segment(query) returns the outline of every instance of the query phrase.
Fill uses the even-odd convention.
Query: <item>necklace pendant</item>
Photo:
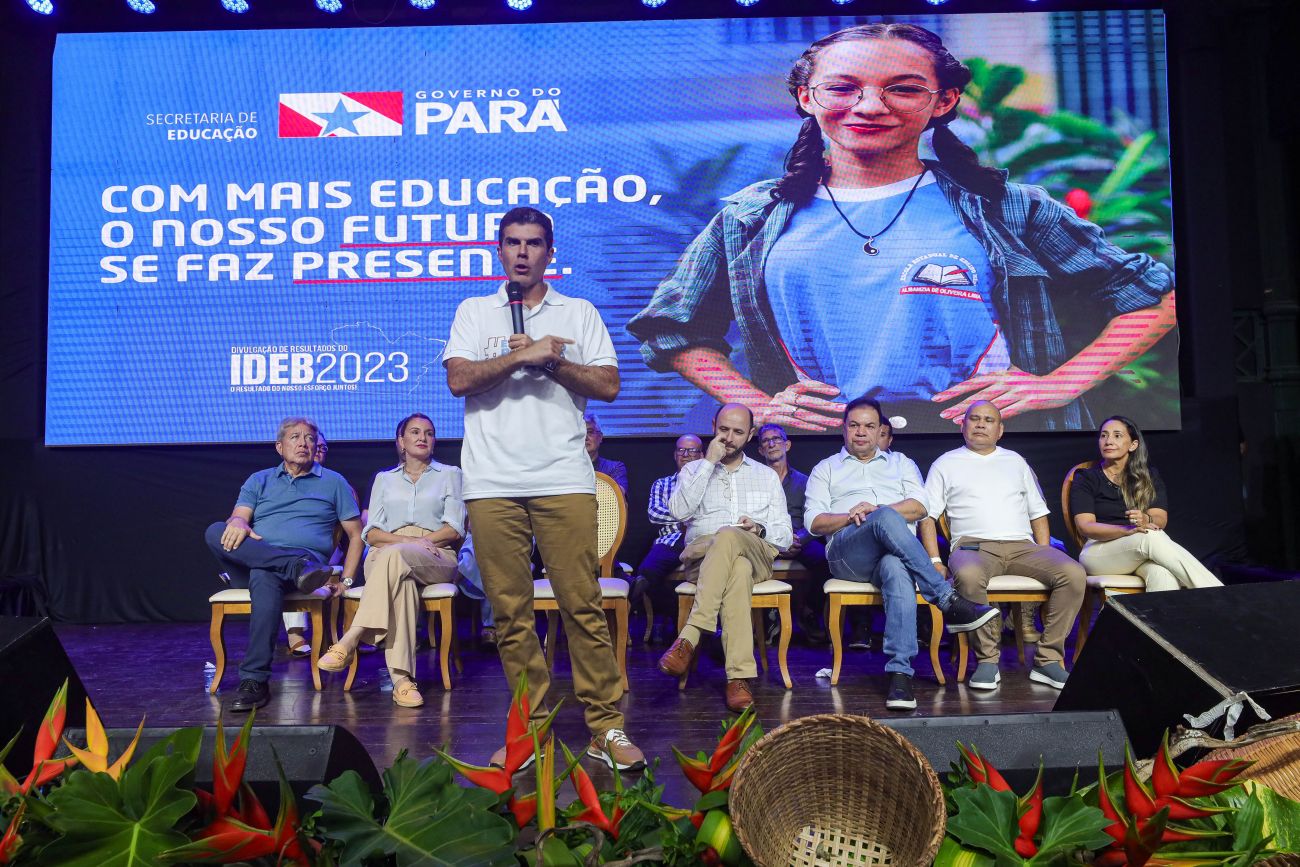
[[[863,250],[868,256],[877,256],[879,251],[873,244],[874,238],[872,237],[867,239],[863,246]]]

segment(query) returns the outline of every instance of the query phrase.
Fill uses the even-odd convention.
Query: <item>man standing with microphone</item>
[[[623,717],[616,705],[622,693],[620,670],[614,655],[597,580],[597,530],[594,470],[585,450],[584,413],[588,397],[612,402],[620,390],[617,359],[610,336],[592,303],[561,294],[542,279],[554,253],[552,221],[537,209],[522,207],[506,212],[500,224],[498,254],[509,282],[492,295],[465,299],[458,307],[443,357],[450,392],[466,399],[462,465],[466,503],[485,589],[495,612],[498,650],[509,682],[526,672],[533,719],[545,717],[550,677],[535,629],[530,551],[535,538],[553,586],[569,642],[574,685],[593,738],[587,753],[621,770],[644,768],[644,754],[625,736]],[[491,761],[502,764],[504,747]]]

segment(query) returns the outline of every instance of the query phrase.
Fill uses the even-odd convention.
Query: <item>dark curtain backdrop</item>
[[[33,575],[43,578],[56,619],[84,622],[206,619],[206,596],[217,587],[214,566],[200,539],[205,524],[228,515],[239,485],[248,474],[278,460],[269,444],[278,419],[267,419],[267,446],[46,449],[42,442],[48,229],[49,115],[52,31],[13,0],[0,3],[0,54],[6,123],[0,174],[0,287],[0,468],[0,576]],[[1166,477],[1173,505],[1171,533],[1199,556],[1232,560],[1244,555],[1241,480],[1231,332],[1233,235],[1226,191],[1270,182],[1226,157],[1229,136],[1263,134],[1266,118],[1203,109],[1214,102],[1234,72],[1222,66],[1222,47],[1234,37],[1231,5],[1170,8],[1170,58],[1184,428],[1150,436],[1153,461]],[[606,440],[604,455],[628,463],[631,477],[629,532],[620,558],[635,564],[653,538],[643,510],[651,482],[673,469],[670,440]],[[1002,443],[1024,454],[1038,474],[1050,506],[1057,507],[1060,481],[1071,464],[1096,456],[1092,434],[1011,434]],[[366,499],[374,472],[392,463],[393,451],[388,443],[331,443],[329,466],[343,473]],[[956,432],[950,437],[900,435],[896,446],[917,460],[924,471],[936,455],[959,444]],[[839,447],[835,437],[797,438],[790,461],[804,471]],[[766,3],[754,14],[727,2],[691,9],[689,15],[807,14],[807,5]],[[440,443],[438,459],[457,464],[460,443]],[[920,11],[921,6],[894,4],[884,11]],[[1053,534],[1064,539],[1064,528],[1054,514]],[[589,17],[626,17],[626,3],[620,12]],[[1011,7],[982,3],[979,11]]]

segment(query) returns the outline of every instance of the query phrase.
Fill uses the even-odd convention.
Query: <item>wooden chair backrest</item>
[[[1079,463],[1070,469],[1063,482],[1061,490],[1061,508],[1067,531],[1077,549],[1081,549],[1084,543],[1084,539],[1076,527],[1070,504],[1070,496],[1075,474],[1082,469],[1088,469],[1096,466],[1097,461],[1093,460]]]
[[[620,488],[613,478],[606,474],[597,472],[595,476],[597,505],[597,549],[599,560],[599,577],[612,577],[617,553],[626,532],[627,516],[626,500]]]

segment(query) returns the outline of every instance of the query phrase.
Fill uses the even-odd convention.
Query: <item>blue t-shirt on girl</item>
[[[822,187],[809,205],[798,209],[768,255],[764,275],[769,301],[789,357],[802,376],[837,386],[844,400],[871,392],[882,401],[924,400],[974,375],[1008,368],[1010,358],[990,298],[990,266],[984,248],[967,231],[928,172],[893,226],[873,241],[878,255],[864,253],[864,240],[850,229]],[[896,214],[916,182],[916,176],[883,187],[862,189],[831,188],[836,201],[853,226],[865,235],[881,231]]]

